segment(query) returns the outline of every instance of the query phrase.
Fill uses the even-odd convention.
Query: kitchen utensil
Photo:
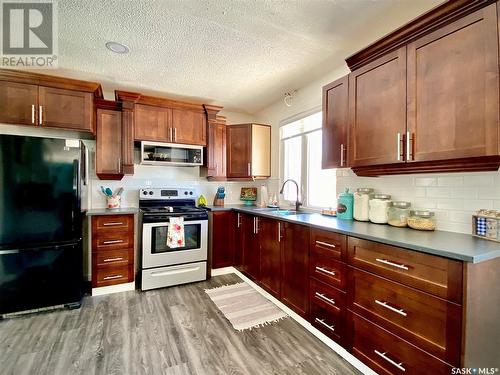
[[[109,197],[113,196],[113,193],[111,189],[110,188],[106,188],[106,195],[111,196]]]

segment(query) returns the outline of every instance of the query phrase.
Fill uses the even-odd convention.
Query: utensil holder
[[[108,196],[107,199],[107,208],[110,209],[116,209],[120,208],[121,204],[121,196],[119,195],[115,195],[111,196]]]

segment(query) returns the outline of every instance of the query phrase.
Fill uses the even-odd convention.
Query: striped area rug
[[[244,282],[205,290],[211,299],[230,322],[235,329],[240,331],[257,327],[263,326],[282,319],[289,316],[255,290],[248,284]]]

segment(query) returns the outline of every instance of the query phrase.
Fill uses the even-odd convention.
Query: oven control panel
[[[195,189],[190,188],[186,189],[182,188],[148,188],[144,189],[139,189],[139,200],[154,199],[182,199],[189,198],[193,199],[197,197],[197,193]]]

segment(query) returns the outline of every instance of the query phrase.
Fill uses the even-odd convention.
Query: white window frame
[[[303,207],[315,211],[320,211],[326,207],[316,207],[308,205],[308,196],[307,186],[309,178],[307,165],[308,155],[308,148],[306,135],[319,130],[317,129],[302,133],[298,136],[302,137],[302,155],[303,159],[301,165],[301,184],[300,182],[299,200],[303,203]],[[281,127],[309,116],[322,111],[322,106],[317,106],[311,109],[282,120],[279,125],[280,129],[278,134],[279,140],[279,177],[280,189],[284,181],[284,154],[283,139],[294,138],[292,137],[281,139]],[[285,200],[283,196],[281,196],[281,201],[285,202],[291,206],[295,205],[295,200]]]

